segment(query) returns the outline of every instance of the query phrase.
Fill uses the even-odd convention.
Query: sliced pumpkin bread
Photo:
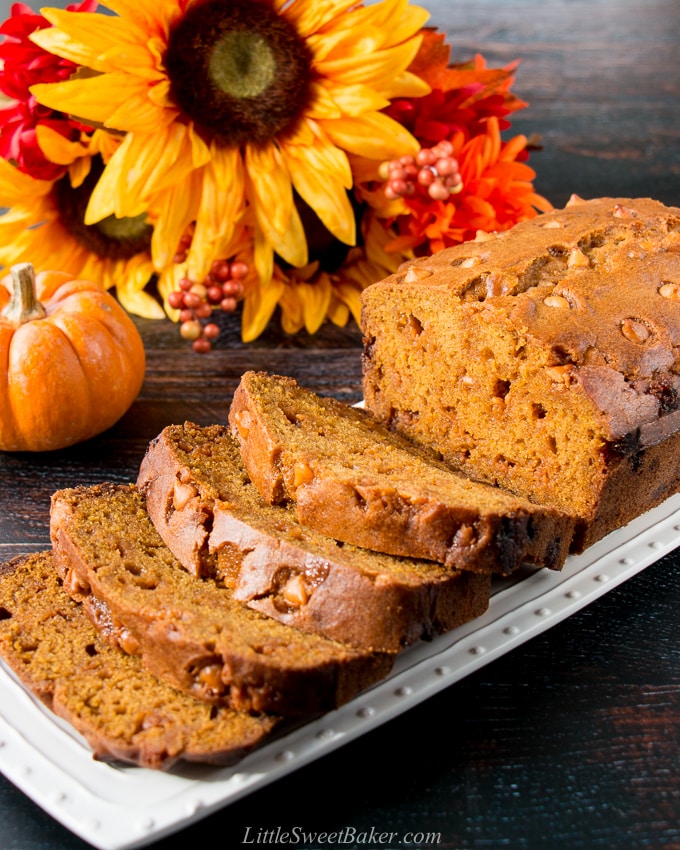
[[[105,484],[57,491],[52,498],[50,529],[56,566],[67,591],[83,604],[100,632],[115,645],[140,657],[148,672],[193,696],[247,711],[265,711],[283,715],[313,715],[339,706],[387,675],[392,666],[393,655],[356,649],[317,635],[306,634],[263,615],[234,600],[231,591],[210,578],[202,579],[188,575],[165,545],[150,520],[143,499],[133,485]]]
[[[239,442],[244,465],[263,499],[271,504],[292,503],[299,522],[344,542],[395,555],[433,559],[455,569],[509,575],[525,561],[555,569],[561,568],[568,553],[575,521],[556,509],[537,505],[487,484],[477,483],[445,466],[436,457],[389,430],[364,411],[301,387],[293,378],[250,371],[244,374],[236,391],[229,416],[232,432]]]
[[[244,713],[193,698],[161,682],[144,670],[139,658],[119,652],[100,637],[81,607],[64,591],[49,551],[18,558],[0,566],[0,655],[25,686],[53,712],[70,723],[89,743],[97,760],[120,760],[149,768],[167,769],[180,760],[231,765],[269,738],[280,722],[278,717]]]
[[[167,546],[190,573],[213,575],[233,588],[233,598],[287,625],[372,650],[396,651],[420,639],[441,634],[483,613],[489,604],[490,577],[452,569],[430,561],[384,555],[345,544],[300,524],[290,508],[265,505],[243,466],[237,442],[225,425],[202,427],[187,423],[167,427],[150,444],[141,465],[137,484],[144,496],[150,517]]]

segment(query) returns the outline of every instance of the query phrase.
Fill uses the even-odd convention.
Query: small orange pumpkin
[[[48,451],[66,447],[95,436],[113,425],[129,408],[141,389],[145,370],[145,353],[143,343],[134,323],[113,297],[90,281],[78,280],[65,272],[45,271],[36,276],[30,262],[11,267],[11,275],[0,281],[0,451]]]

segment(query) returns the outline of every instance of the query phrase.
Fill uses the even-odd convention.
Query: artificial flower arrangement
[[[220,331],[213,311],[240,312],[242,339],[252,342],[265,330],[278,308],[283,331],[315,333],[327,319],[341,326],[354,317],[358,324],[361,290],[395,270],[404,260],[510,226],[551,207],[533,188],[534,172],[527,164],[530,143],[522,134],[504,141],[511,113],[527,105],[511,92],[516,64],[491,70],[481,55],[466,64],[450,64],[450,47],[439,31],[426,26],[429,12],[404,0],[384,0],[365,6],[356,0],[108,0],[84,0],[65,9],[47,8],[38,13],[18,2],[2,26],[0,50],[0,207],[0,265],[29,261],[37,268],[56,268],[113,290],[126,311],[145,318],[173,318],[196,351],[209,351]]]

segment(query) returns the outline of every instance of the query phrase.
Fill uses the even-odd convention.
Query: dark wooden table
[[[680,584],[677,580],[680,551],[676,551],[579,613],[381,728],[154,846],[166,850],[217,842],[217,847],[241,846],[247,830],[303,827],[308,830],[369,829],[440,833],[439,847],[454,850],[567,850],[680,848]],[[531,160],[538,173],[536,188],[560,206],[573,191],[585,197],[605,195],[651,196],[671,204],[680,203],[680,2],[674,0],[548,0],[430,0],[431,21],[447,32],[457,61],[482,51],[491,65],[522,58],[514,89],[531,107],[513,118],[513,132],[541,133],[544,149]],[[140,322],[148,353],[148,374],[140,396],[123,420],[106,434],[76,448],[43,456],[0,455],[0,555],[2,559],[48,546],[48,497],[58,487],[133,478],[147,442],[166,424],[190,418],[201,423],[224,421],[237,379],[246,368],[260,368],[292,375],[319,391],[355,402],[360,396],[360,334],[356,328],[325,328],[315,337],[286,338],[274,325],[256,344],[241,345],[236,321],[227,324],[218,348],[206,356],[192,355],[169,324]],[[87,847],[0,776],[0,850],[82,850]]]

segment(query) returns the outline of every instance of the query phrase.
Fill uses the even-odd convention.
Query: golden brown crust
[[[250,371],[243,374],[231,405],[229,420],[248,472],[263,498],[271,503],[292,502],[299,522],[344,542],[395,555],[435,560],[452,568],[483,573],[510,574],[526,560],[556,569],[563,567],[573,532],[573,520],[559,512],[469,480],[385,428],[365,412],[308,391],[291,378]]]
[[[300,525],[290,509],[264,505],[242,466],[237,442],[225,426],[200,427],[187,423],[166,428],[149,448],[141,466],[138,484],[145,496],[150,517],[169,548],[194,572],[206,564],[232,586],[234,598],[277,620],[307,632],[317,633],[361,647],[394,652],[420,639],[447,631],[486,611],[490,589],[489,577],[461,573],[432,563],[380,555],[353,547],[339,545],[335,540]],[[201,531],[187,530],[202,515],[210,515],[210,523]],[[176,481],[180,489],[193,487],[192,499],[174,499]],[[178,529],[190,539],[201,539],[201,546],[187,548],[177,534]]]
[[[573,514],[580,524],[573,548],[579,550],[658,503],[679,486],[680,464],[672,456],[656,487],[652,467],[660,445],[676,436],[680,423],[680,210],[648,199],[603,198],[591,201],[576,199],[564,209],[541,215],[482,241],[463,244],[418,261],[364,291],[362,308],[364,395],[368,409],[382,422],[437,452],[462,472]]]

